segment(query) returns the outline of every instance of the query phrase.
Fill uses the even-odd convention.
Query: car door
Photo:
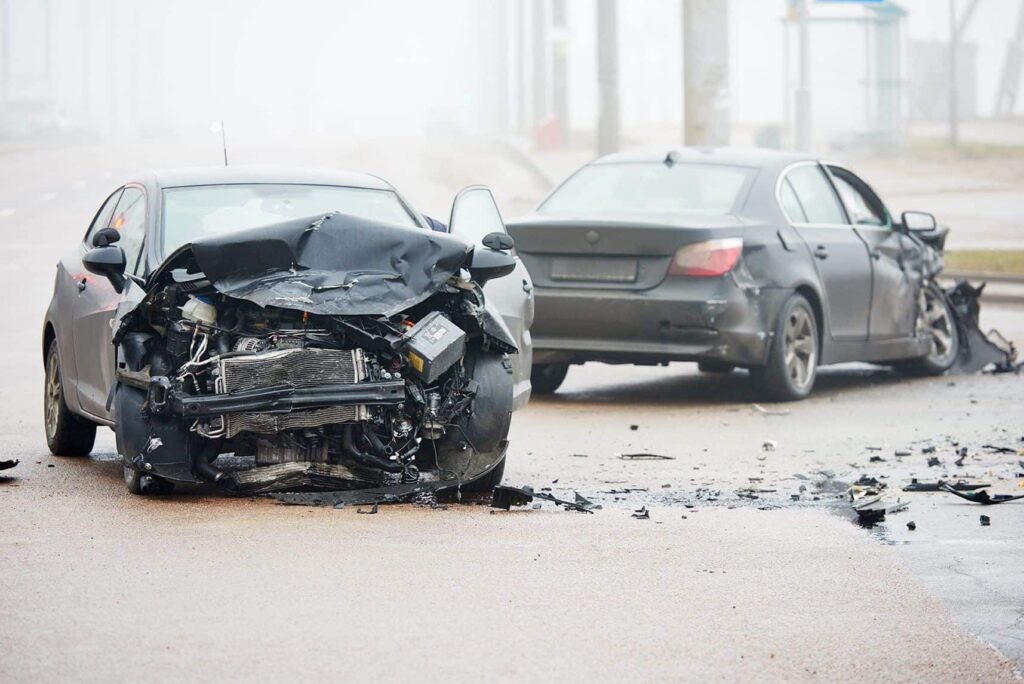
[[[96,417],[110,419],[106,406],[107,397],[114,380],[115,350],[112,341],[111,321],[122,297],[105,278],[83,271],[76,288],[78,290],[73,309],[73,334],[76,365],[78,371],[77,394],[82,410]],[[110,217],[109,226],[118,230],[122,236],[117,243],[126,253],[127,273],[136,273],[146,235],[146,205],[145,194],[141,187],[129,185],[124,188]]]
[[[834,189],[824,170],[815,162],[806,162],[789,167],[780,182],[779,199],[793,227],[805,243],[813,258],[824,291],[830,336],[838,340],[858,341],[867,339],[871,301],[871,271],[870,258],[865,243],[850,225]]]
[[[894,229],[890,214],[880,199],[866,183],[849,170],[830,163],[827,167],[848,215],[851,225],[868,247],[872,274],[872,300],[869,324],[869,339],[873,341],[912,337],[915,331],[917,296],[920,278],[911,265],[920,262],[920,258],[907,258],[909,251],[920,251],[920,247],[905,234]]]
[[[487,282],[483,289],[488,304],[494,306],[510,331],[519,349],[519,353],[510,355],[515,383],[513,410],[517,410],[526,404],[530,395],[530,376],[532,365],[532,342],[529,331],[534,315],[533,283],[520,258],[516,257],[516,268],[511,274]],[[455,234],[472,243],[479,249],[483,249],[482,239],[491,232],[507,232],[496,205],[488,206],[494,202],[489,190],[480,186],[472,186],[460,192],[455,201],[449,226],[459,225]],[[472,207],[474,213],[486,214],[493,212],[493,220],[465,220],[455,221],[455,205],[460,203],[460,197],[472,201],[466,194],[470,192],[480,194],[479,207]],[[488,198],[481,196],[485,191]]]

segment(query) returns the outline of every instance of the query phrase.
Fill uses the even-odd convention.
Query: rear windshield
[[[165,255],[185,243],[207,235],[236,231],[334,211],[381,222],[415,228],[419,227],[394,191],[334,186],[283,184],[235,184],[168,188],[163,191],[163,246]]]
[[[638,163],[596,163],[583,168],[571,177],[542,204],[538,211],[544,214],[570,214],[604,212],[626,214],[654,214],[677,213],[719,215],[732,213],[748,180],[755,172],[753,168],[707,164],[676,163],[669,165],[660,162]]]

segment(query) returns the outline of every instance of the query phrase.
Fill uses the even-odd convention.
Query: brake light
[[[700,276],[709,277],[720,276],[730,271],[735,265],[738,260],[742,250],[742,238],[723,238],[687,245],[679,249],[673,257],[668,270],[669,275]]]

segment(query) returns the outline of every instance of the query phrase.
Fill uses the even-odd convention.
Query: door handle
[[[829,254],[827,249],[824,245],[820,245],[815,248],[813,253],[815,257],[822,260],[827,259]]]
[[[80,293],[81,292],[85,290],[87,286],[87,280],[83,278],[83,279],[78,282],[77,285],[77,289]]]

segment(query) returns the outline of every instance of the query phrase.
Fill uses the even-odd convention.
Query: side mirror
[[[83,266],[91,273],[106,277],[110,282],[116,292],[120,293],[124,291],[126,283],[126,256],[123,249],[119,246],[104,246],[92,249],[83,256]]]
[[[486,235],[482,240],[482,244],[492,250],[508,252],[514,249],[515,244],[513,238],[506,233],[502,232],[493,232]]]
[[[516,267],[516,258],[504,251],[500,251],[490,248],[482,248],[478,247],[474,251],[469,269],[473,280],[482,286],[489,280],[507,275],[513,272]]]
[[[94,247],[106,247],[120,240],[121,236],[119,231],[111,227],[107,227],[100,230],[94,234],[92,242]]]
[[[907,211],[902,214],[901,219],[903,226],[907,231],[918,232],[928,232],[937,229],[937,222],[933,214],[925,212],[911,211]]]

